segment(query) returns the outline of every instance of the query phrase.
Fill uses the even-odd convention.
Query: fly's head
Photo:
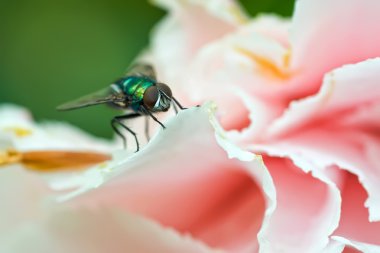
[[[154,112],[158,112],[162,111],[164,112],[169,110],[172,99],[172,93],[170,88],[165,84],[161,83],[157,83],[157,84],[150,87],[146,89],[146,90],[143,97],[143,103],[146,108],[150,111]]]

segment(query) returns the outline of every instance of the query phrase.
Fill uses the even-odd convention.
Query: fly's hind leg
[[[126,150],[127,144],[127,140],[126,138],[120,131],[117,127],[117,125],[121,126],[123,128],[133,135],[135,139],[136,143],[136,152],[140,151],[139,150],[139,144],[136,133],[130,129],[130,128],[125,125],[124,125],[122,121],[126,119],[130,119],[138,117],[143,115],[137,113],[133,113],[131,114],[130,114],[119,116],[114,117],[111,122],[111,125],[116,134],[120,136],[122,138],[124,147]]]

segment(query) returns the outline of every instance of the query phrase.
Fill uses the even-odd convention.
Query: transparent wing
[[[94,105],[107,103],[110,102],[118,102],[125,101],[126,97],[123,93],[112,93],[111,89],[110,88],[106,88],[79,98],[69,102],[63,104],[57,107],[57,110],[63,111],[76,109],[90,106]]]
[[[124,75],[129,76],[134,76],[136,75],[141,76],[145,76],[150,78],[151,79],[156,80],[156,74],[154,69],[152,65],[151,64],[138,62],[139,63],[135,63],[128,68],[126,74]]]

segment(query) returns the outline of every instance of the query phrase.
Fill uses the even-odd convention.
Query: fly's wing
[[[72,101],[68,102],[57,107],[57,110],[63,111],[76,109],[90,106],[112,102],[120,102],[125,101],[126,97],[123,93],[112,93],[111,89],[110,88],[106,88],[93,93],[87,95]]]
[[[143,63],[139,62],[141,63],[136,63],[132,65],[128,69],[125,75],[126,76],[144,76],[149,78],[153,80],[157,80],[155,71],[152,65],[147,63]]]

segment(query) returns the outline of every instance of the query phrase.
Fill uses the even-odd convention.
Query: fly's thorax
[[[127,98],[125,102],[119,102],[118,106],[125,107],[131,107],[133,110],[138,111],[141,104],[143,100],[144,94],[147,89],[152,86],[155,85],[155,81],[149,78],[140,76],[127,76],[129,77],[124,77],[116,81],[111,87],[114,92],[121,92],[125,94]]]
[[[155,81],[150,79],[146,77],[134,76],[130,76],[120,79],[116,82],[115,83],[119,88],[122,91],[133,101],[141,101],[146,90],[148,88],[154,85],[155,85]]]

